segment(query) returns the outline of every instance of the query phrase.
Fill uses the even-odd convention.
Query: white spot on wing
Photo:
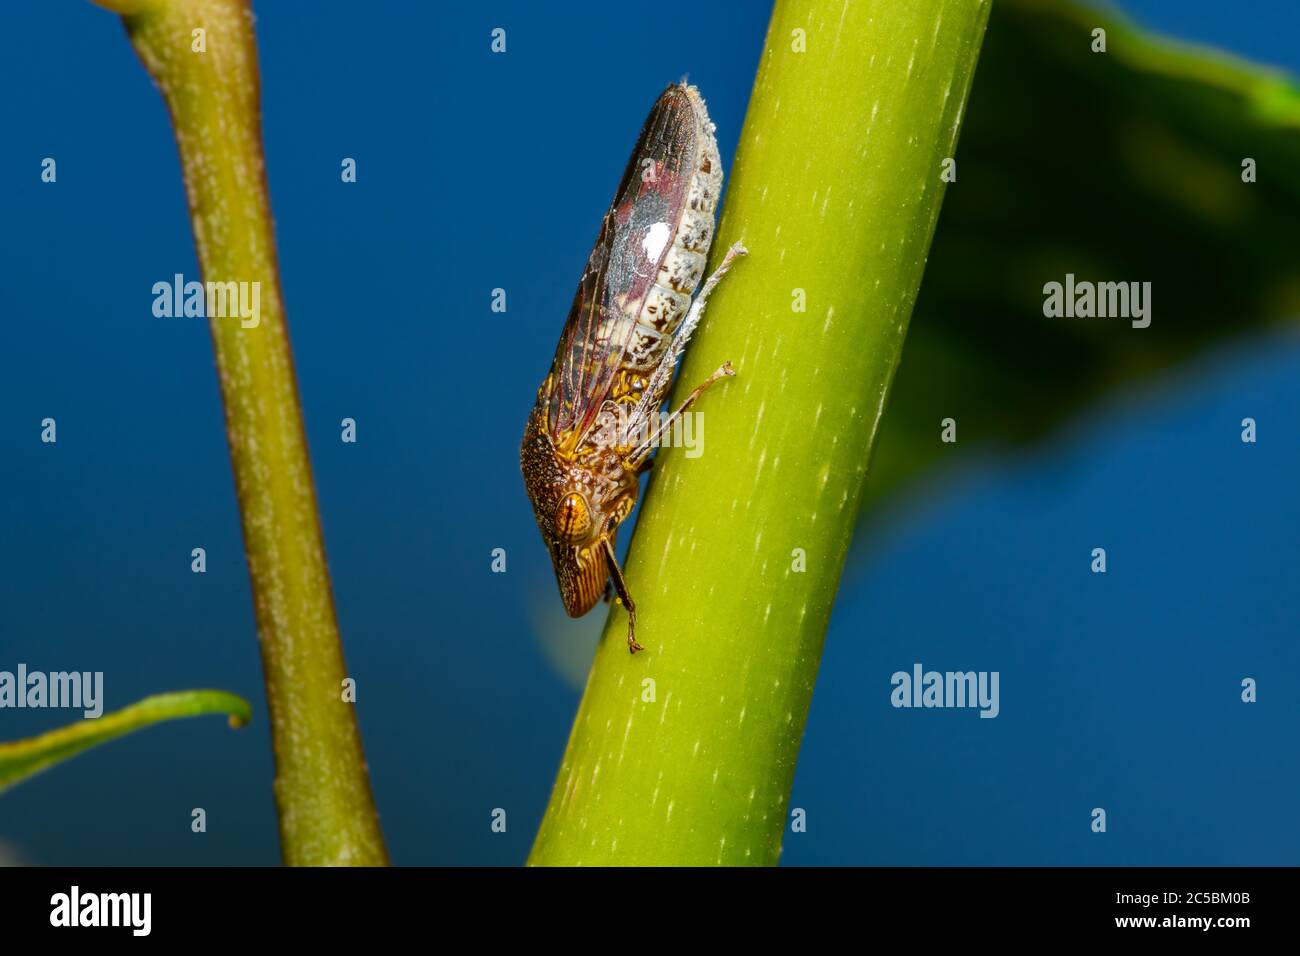
[[[659,222],[650,227],[642,243],[647,259],[651,262],[657,262],[671,236],[671,229],[667,223]]]

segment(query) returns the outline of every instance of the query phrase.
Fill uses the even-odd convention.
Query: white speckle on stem
[[[765,400],[760,403],[755,415],[755,423],[749,444],[749,448],[752,449],[761,429],[762,420],[765,410]]]
[[[621,765],[624,757],[632,726],[634,717],[634,713],[630,712],[625,726],[625,730],[622,741],[622,746],[619,753],[617,762]]]

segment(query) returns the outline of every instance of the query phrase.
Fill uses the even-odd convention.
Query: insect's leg
[[[628,614],[628,634],[627,639],[629,652],[634,654],[644,648],[635,640],[635,605],[629,593],[619,565],[615,556],[614,548],[608,537],[602,537],[601,541],[607,555],[614,587]]]
[[[658,429],[624,459],[625,466],[631,469],[638,469],[657,445],[661,435],[668,431],[677,419],[713,384],[721,378],[735,376],[730,361],[726,362],[707,379],[693,390],[679,407],[664,420]]]
[[[730,269],[737,257],[748,255],[748,251],[741,242],[735,242],[728,248],[723,260],[713,274],[706,279],[690,309],[685,322],[690,322],[692,312],[699,312],[695,317],[697,323],[705,307],[708,298],[723,277]]]
[[[737,241],[729,248],[722,262],[712,275],[707,278],[673,337],[672,342],[662,357],[629,419],[635,425],[639,425],[657,412],[667,391],[678,361],[687,343],[701,319],[709,297],[722,278],[730,269],[738,257],[748,254],[744,246]]]
[[[613,592],[613,588],[612,581],[607,578],[603,596],[603,603],[608,604],[612,598]]]

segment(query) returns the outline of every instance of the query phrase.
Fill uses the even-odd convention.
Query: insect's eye
[[[589,506],[581,494],[575,492],[567,495],[562,499],[557,507],[555,517],[555,530],[560,537],[568,541],[578,541],[585,537],[591,526],[591,516]]]

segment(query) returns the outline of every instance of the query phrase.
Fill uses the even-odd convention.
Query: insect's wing
[[[700,164],[710,127],[698,94],[681,84],[666,89],[651,110],[581,279],[551,370],[555,381],[548,410],[548,424],[557,446],[573,448],[592,425],[636,334],[637,320],[671,246],[689,199],[692,178]]]
[[[602,303],[615,231],[613,209],[606,215],[578,287],[553,363],[552,372],[555,383],[548,410],[549,431],[558,446],[571,437],[576,441],[578,422],[592,404],[599,405],[599,399],[592,402],[585,397],[594,385],[600,363],[616,359],[616,353],[611,349],[597,346],[604,313]]]

